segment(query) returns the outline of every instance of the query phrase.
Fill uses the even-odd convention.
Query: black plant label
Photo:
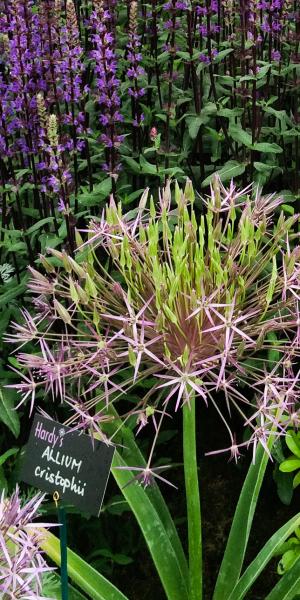
[[[89,436],[36,413],[34,418],[28,442],[25,448],[20,475],[21,480],[32,485],[45,492],[51,493],[58,492],[60,500],[68,503],[92,515],[99,515],[109,475],[114,452],[114,448]]]

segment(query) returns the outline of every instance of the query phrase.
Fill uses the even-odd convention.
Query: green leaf
[[[288,122],[286,123],[292,124],[292,122],[290,118],[288,116],[285,110],[277,110],[270,106],[262,106],[262,110],[267,113],[270,114],[271,114],[277,119],[278,119],[283,122]]]
[[[274,534],[272,536],[245,571],[229,596],[228,600],[242,600],[245,596],[265,567],[285,540],[293,533],[295,529],[300,523],[300,513],[292,518]]]
[[[295,489],[300,483],[300,470],[295,476],[293,480],[293,488]]]
[[[274,143],[260,142],[262,143],[258,142],[251,146],[254,150],[259,151],[265,153],[271,153],[278,154],[283,152],[283,150],[278,144]]]
[[[16,179],[18,180],[28,173],[32,172],[29,170],[31,169],[26,168],[24,169],[18,170],[16,173]]]
[[[129,168],[131,172],[138,174],[142,173],[141,172],[141,169],[139,163],[135,160],[132,158],[128,156],[122,155],[122,162]]]
[[[274,331],[267,333],[266,339],[271,342],[270,348],[268,350],[268,359],[270,367],[273,368],[273,366],[279,362],[280,358],[280,352],[276,348],[272,347],[272,342],[274,347],[278,346],[278,340],[277,335]],[[276,265],[276,260],[275,263]]]
[[[207,101],[204,106],[201,112],[201,116],[203,115],[207,116],[205,115],[211,116],[217,113],[217,105],[213,102],[211,102]]]
[[[230,48],[223,50],[219,52],[213,60],[214,64],[216,64],[220,62],[228,55],[234,51],[234,48]]]
[[[15,455],[18,451],[20,449],[16,448],[12,448],[8,450],[4,453],[5,454],[0,455],[0,466],[2,466],[10,456]]]
[[[48,217],[43,219],[42,219],[33,225],[27,230],[26,234],[30,234],[29,235],[41,228],[45,225],[49,223],[53,223],[54,219],[54,217]]]
[[[146,541],[169,600],[188,600],[188,567],[176,527],[158,486],[155,482],[145,489],[136,483],[131,484],[124,488],[136,473],[112,468],[112,472],[128,504],[134,513]],[[117,431],[119,437],[114,437],[115,441],[123,445],[122,456],[116,450],[113,466],[121,465],[127,467],[131,464],[146,466],[145,460],[136,443],[133,432],[125,425],[120,428],[121,422],[119,418],[110,423],[105,425],[105,430],[110,436]],[[114,409],[113,414],[117,414]]]
[[[62,600],[61,589],[61,583],[60,576],[56,573],[52,572],[49,580],[44,575],[44,579],[46,579],[46,582],[43,581],[42,586],[42,592],[43,596],[50,597],[54,600]],[[68,588],[68,600],[86,600],[86,595],[83,595],[71,585],[69,583]]]
[[[200,128],[200,127],[207,121],[200,116],[195,116],[195,117],[191,119],[187,119],[188,128],[191,139],[196,139]]]
[[[266,295],[266,306],[267,308],[270,304],[272,300],[274,294],[276,282],[277,280],[277,269],[276,256],[272,256],[273,260],[272,271],[268,288]]]
[[[261,173],[266,172],[268,173],[273,170],[279,168],[278,165],[271,165],[266,163],[258,162],[254,162],[254,167],[256,170],[257,171]]]
[[[236,107],[236,108],[231,109],[227,108],[222,108],[218,109],[217,114],[219,116],[226,117],[232,119],[236,117],[241,117],[245,111],[241,108]]]
[[[279,470],[279,466],[277,463],[273,476],[277,486],[277,492],[280,499],[282,503],[288,506],[291,502],[293,495],[293,477],[292,473],[284,473]]]
[[[289,457],[289,458],[282,462],[279,466],[280,471],[285,472],[291,472],[296,470],[300,468],[300,459],[292,457]]]
[[[285,439],[285,441],[290,451],[296,456],[300,459],[300,440],[298,435],[293,431],[289,430],[286,434]]]
[[[182,571],[170,538],[169,532],[165,530],[162,519],[162,515],[157,511],[150,494],[141,486],[137,482],[128,484],[136,474],[135,471],[115,469],[118,467],[127,467],[126,463],[116,449],[113,462],[112,471],[115,479],[123,494],[135,515],[150,551],[163,586],[168,600],[188,600],[188,589],[187,591],[188,577]]]
[[[128,600],[127,597],[103,576],[75,553],[68,548],[67,552],[68,574],[72,581],[93,600]],[[60,552],[60,543],[58,538],[49,532],[44,531],[45,535],[41,545],[46,554],[59,566],[61,559]]]
[[[282,204],[281,207],[281,208],[284,212],[288,214],[293,215],[295,214],[295,210],[294,207],[286,204]]]
[[[300,556],[295,564],[290,570],[286,572],[280,580],[266,597],[265,600],[294,600],[297,593],[299,593],[300,585]]]
[[[242,129],[241,125],[231,123],[228,132],[234,141],[238,142],[247,147],[251,148],[252,146],[252,136],[246,131]]]
[[[0,295],[0,306],[3,306],[9,303],[24,292],[27,286],[27,275],[26,278],[26,282],[24,281],[17,285],[14,284],[13,288],[11,288],[4,293]]]
[[[94,185],[92,192],[86,192],[82,193],[78,196],[78,200],[79,206],[87,208],[93,206],[98,205],[100,201],[101,201],[108,197],[111,191],[112,187],[112,182],[110,176],[99,183]]]
[[[282,575],[292,567],[296,561],[300,553],[298,547],[297,549],[293,549],[285,551],[281,559],[278,564],[277,571],[279,575]]]
[[[222,182],[227,181],[244,173],[246,167],[246,163],[240,163],[237,161],[231,160],[226,163],[221,169],[216,171],[212,174],[207,177],[202,183],[201,187],[205,187],[209,185],[213,178],[215,173],[218,174]]]
[[[268,72],[270,69],[272,65],[270,63],[258,68],[260,69],[256,75],[256,79],[259,80],[265,77]]]
[[[16,438],[17,438],[20,432],[20,422],[18,413],[15,409],[14,400],[16,395],[14,390],[5,388],[0,388],[0,419],[11,431]]]
[[[213,600],[226,600],[238,582],[242,568],[256,506],[259,494],[269,457],[263,447],[259,445],[255,458],[255,464],[251,464],[248,471],[238,502],[223,558],[215,588]],[[268,442],[269,449],[271,449],[274,439],[272,435]]]
[[[143,155],[140,155],[140,162],[141,172],[145,174],[155,175],[157,176],[158,174],[156,165],[149,162],[145,159]]]

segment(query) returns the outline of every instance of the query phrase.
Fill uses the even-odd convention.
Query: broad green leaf
[[[221,50],[214,58],[214,64],[216,64],[220,62],[228,55],[234,51],[234,48],[227,48],[229,49]]]
[[[7,459],[11,456],[17,453],[19,449],[17,448],[12,448],[8,450],[4,453],[5,454],[0,455],[0,466],[2,466]]]
[[[184,170],[179,167],[174,166],[169,168],[163,169],[160,170],[160,174],[166,174],[170,176],[170,177],[174,177],[176,176],[178,180],[180,180],[179,177],[180,175],[184,176],[185,174]]]
[[[232,138],[235,141],[240,143],[245,146],[250,148],[252,145],[252,136],[246,131],[242,129],[241,125],[235,124],[230,124],[229,130],[229,134]]]
[[[122,162],[129,168],[131,172],[138,174],[142,173],[141,172],[141,169],[139,163],[135,160],[132,158],[128,156],[122,155]]]
[[[300,483],[300,470],[295,476],[293,480],[293,488],[295,489]]]
[[[256,76],[256,79],[259,80],[263,78],[267,74],[270,69],[272,65],[271,64],[267,64],[259,68],[258,74],[257,72]]]
[[[218,174],[222,182],[227,181],[244,173],[246,167],[246,163],[240,163],[237,161],[232,160],[227,162],[221,169],[216,171],[210,175],[202,182],[201,187],[205,187],[210,184],[216,172]]]
[[[283,152],[283,150],[278,144],[274,143],[260,142],[262,143],[258,142],[251,146],[254,150],[259,151],[265,153],[271,153],[278,154]]]
[[[84,592],[93,600],[128,600],[127,597],[103,576],[75,553],[68,548],[67,552],[68,574],[71,580]],[[56,536],[49,532],[44,530],[44,539],[41,544],[41,547],[48,556],[53,560],[55,564],[60,565],[60,541]]]
[[[100,201],[101,201],[108,197],[111,191],[112,187],[112,182],[110,176],[99,183],[94,185],[91,192],[86,191],[82,193],[78,196],[78,200],[79,206],[83,208],[83,207],[88,208],[92,206],[98,205]]]
[[[11,431],[16,438],[18,437],[20,430],[20,424],[19,415],[15,408],[15,392],[11,389],[4,388],[0,388],[0,419]]]
[[[176,56],[178,56],[183,59],[187,61],[190,61],[191,58],[189,52],[179,51],[177,51]]]
[[[11,286],[10,284],[10,289],[9,289],[4,293],[0,295],[0,306],[3,306],[7,304],[20,295],[26,290],[27,284],[27,275],[26,277],[26,281],[24,281],[17,285]]]
[[[300,525],[300,513],[299,513],[291,519],[272,536],[246,570],[233,590],[228,599],[229,600],[243,600],[243,599],[260,574],[282,544],[294,531],[296,527]]]
[[[241,117],[245,111],[241,108],[236,107],[236,108],[231,109],[227,108],[222,108],[218,109],[217,114],[219,116],[226,117],[230,119],[232,119],[236,117]]]
[[[191,119],[187,119],[188,128],[191,139],[196,139],[200,128],[206,121],[206,119],[204,119],[200,116],[195,116],[195,117]]]
[[[279,575],[284,575],[284,573],[291,569],[294,564],[297,560],[300,554],[300,550],[299,547],[294,547],[294,549],[288,550],[284,552],[279,562],[277,567],[277,571]]]
[[[145,174],[156,175],[158,175],[157,169],[156,165],[149,162],[145,159],[143,155],[140,155],[140,162],[141,172]]]
[[[292,457],[289,457],[289,458],[282,462],[279,466],[280,471],[285,472],[291,472],[296,470],[300,468],[300,459]]]
[[[213,115],[217,113],[217,105],[213,102],[211,102],[207,101],[201,111],[201,116],[205,115],[209,115],[209,116]]]
[[[276,118],[284,122],[287,122],[288,124],[292,124],[292,122],[287,113],[285,110],[277,110],[270,106],[262,106],[262,110],[267,113],[270,114],[271,114]]]
[[[266,163],[258,162],[255,161],[254,164],[254,168],[259,172],[266,172],[268,173],[273,170],[279,168],[278,165],[271,165]]]
[[[295,564],[290,570],[286,572],[268,595],[266,596],[265,600],[294,600],[297,594],[299,594],[300,588],[300,556]]]
[[[250,465],[239,499],[232,524],[215,588],[213,600],[226,600],[238,582],[242,568],[255,510],[260,490],[268,461],[268,455],[260,444],[256,451],[255,464]],[[270,436],[268,444],[270,450],[274,439]]]
[[[300,459],[300,440],[298,435],[293,431],[288,431],[285,437],[285,441],[290,451],[296,456]]]
[[[28,229],[26,233],[29,235],[41,228],[45,226],[44,225],[51,223],[53,223],[54,219],[54,217],[48,217],[43,219],[42,219],[33,225]]]
[[[286,204],[282,204],[281,207],[281,208],[284,212],[288,214],[293,215],[295,214],[295,210],[294,207]]]
[[[3,246],[9,250],[11,252],[15,252],[19,253],[23,252],[27,252],[27,247],[25,243],[26,242],[18,242],[12,243],[8,240],[7,240],[1,244]]]

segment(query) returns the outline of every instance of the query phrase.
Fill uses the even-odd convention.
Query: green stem
[[[202,600],[202,543],[201,520],[200,495],[199,489],[196,444],[195,398],[193,394],[190,399],[190,404],[185,404],[183,408],[183,448],[184,468],[187,510],[188,526],[189,556],[189,600]]]

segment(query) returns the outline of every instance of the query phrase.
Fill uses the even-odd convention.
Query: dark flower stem
[[[162,98],[160,82],[160,75],[158,61],[158,43],[157,20],[157,0],[152,0],[152,23],[151,28],[152,26],[151,47],[152,55],[154,56],[155,64],[155,70],[157,90],[160,107],[162,109],[163,104],[162,102]]]
[[[207,43],[208,55],[210,60],[209,67],[209,73],[212,93],[215,102],[218,106],[218,98],[216,89],[215,82],[213,67],[212,62],[213,58],[212,53],[211,39],[210,18],[210,4],[209,0],[206,0],[207,12]],[[224,137],[228,146],[230,149],[233,155],[235,155],[235,151],[231,140],[228,134],[227,127],[222,117],[217,117],[216,121],[218,126],[223,130]]]
[[[194,39],[193,32],[193,24],[192,13],[188,9],[187,14],[187,32],[188,50],[190,57],[189,69],[191,74],[191,78],[194,98],[195,110],[196,114],[200,114],[202,106],[202,93],[201,86],[198,85],[197,76],[196,72],[195,65],[193,58]],[[205,168],[203,154],[203,148],[202,127],[200,126],[198,134],[196,141],[196,153],[198,150],[200,169],[200,175],[203,180],[205,176]]]
[[[169,68],[168,75],[169,79],[168,86],[167,109],[165,133],[165,144],[166,148],[165,163],[165,168],[168,168],[169,164],[170,141],[170,123],[172,102],[173,84],[174,58],[176,53],[175,42],[176,13],[175,0],[172,0],[173,7],[172,14],[172,27],[170,39],[169,58]]]

